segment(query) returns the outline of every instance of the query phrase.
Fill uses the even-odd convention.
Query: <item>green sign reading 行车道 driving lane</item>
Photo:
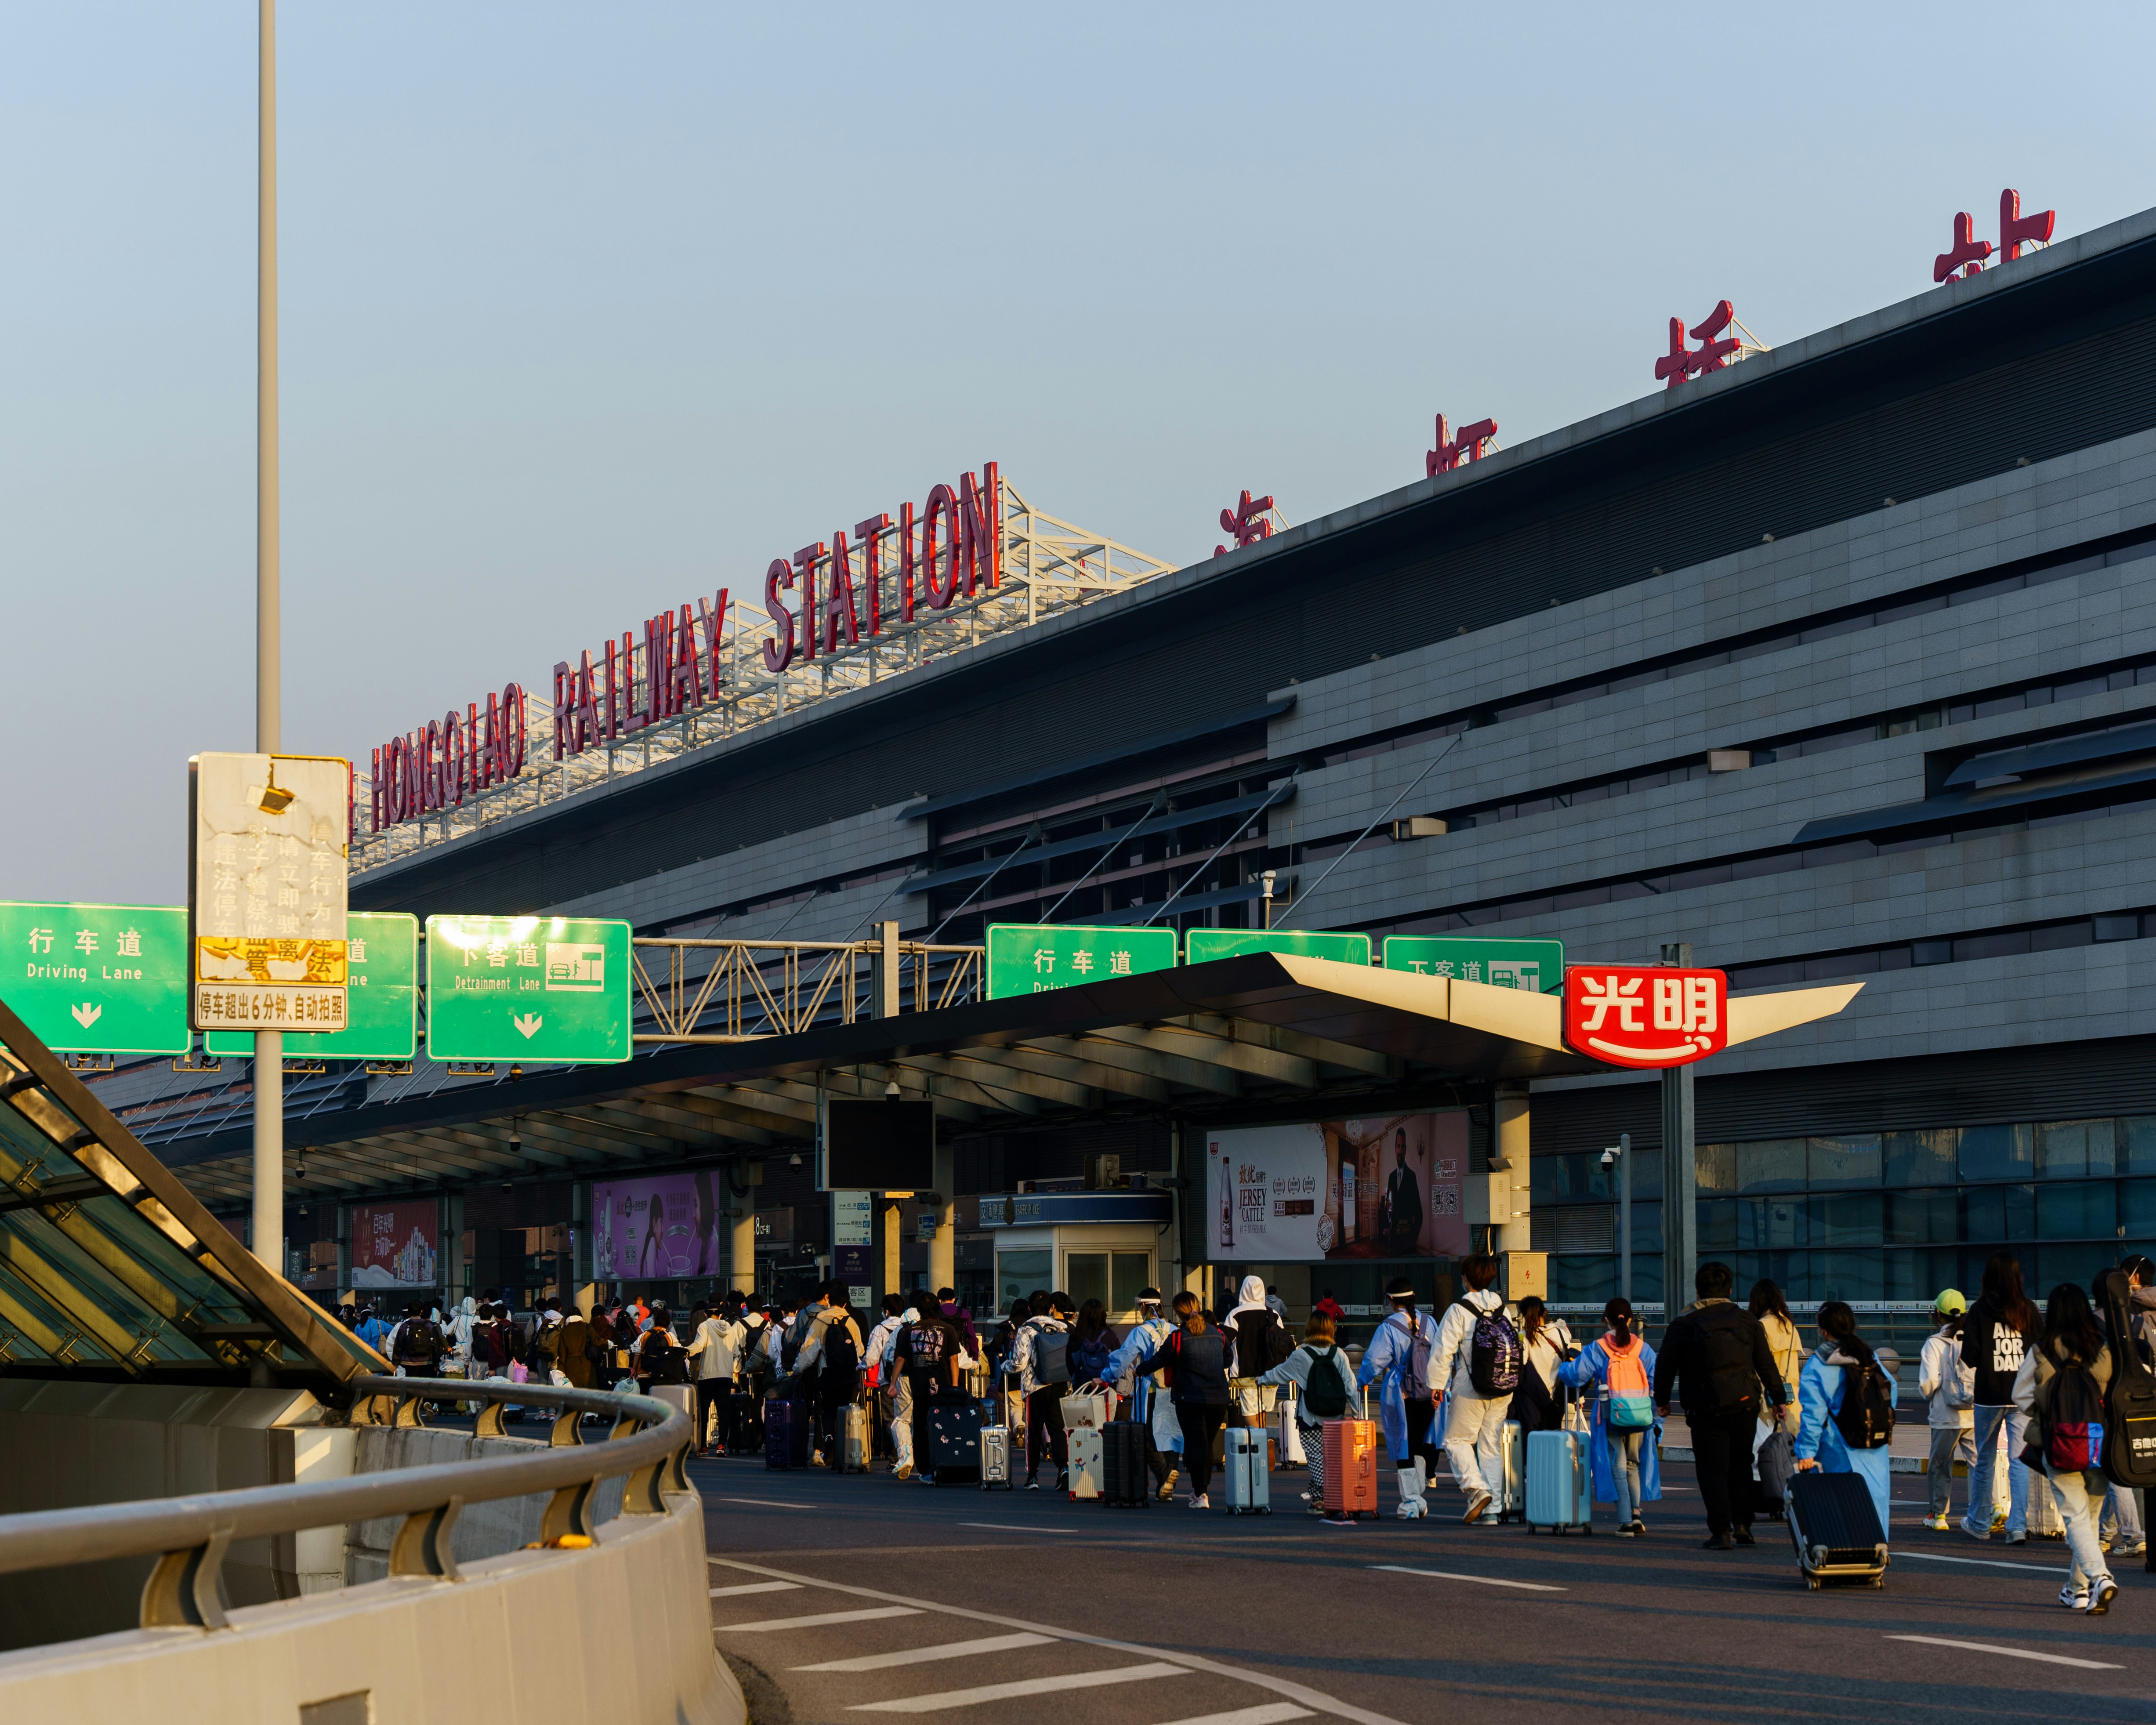
[[[1101,927],[1076,925],[995,925],[986,931],[986,970],[988,997],[998,999],[1175,968],[1178,940],[1173,929],[1147,927]]]
[[[349,913],[346,918],[346,1027],[330,1033],[285,1032],[281,1048],[286,1056],[366,1060],[410,1060],[416,1046],[418,920],[407,913]],[[205,1051],[213,1055],[253,1055],[256,1040],[248,1032],[213,1031],[204,1034]]]
[[[427,1053],[433,1060],[598,1063],[625,1061],[632,1054],[630,1010],[631,924],[624,921],[535,916],[506,917],[435,916],[426,919]]]
[[[1260,930],[1195,927],[1184,935],[1185,962],[1191,965],[1248,952],[1261,952],[1319,957],[1368,967],[1371,962],[1371,941],[1367,934],[1286,930]]]
[[[183,1055],[189,1046],[187,914],[185,909],[90,904],[0,903],[0,997],[47,1045],[59,1052]]]

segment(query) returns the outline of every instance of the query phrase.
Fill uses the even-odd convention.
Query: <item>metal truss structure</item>
[[[893,524],[853,548],[852,577],[860,633],[779,673],[767,670],[763,648],[776,629],[769,617],[746,618],[739,603],[728,606],[718,693],[634,733],[555,759],[555,706],[535,691],[525,701],[524,772],[507,783],[465,793],[462,801],[375,833],[364,830],[372,778],[364,769],[358,773],[355,803],[363,814],[352,846],[351,869],[357,875],[506,819],[683,755],[807,706],[958,654],[1172,572],[1174,566],[1036,509],[1007,478],[997,479],[1000,536],[994,580],[937,611],[917,601],[911,620],[906,619],[900,586],[901,525]],[[627,680],[629,706],[648,707],[649,680],[646,645],[632,644]],[[876,569],[880,632],[869,634],[865,571]],[[814,566],[817,592],[828,592],[832,559],[829,552]],[[937,547],[935,568],[952,579],[953,546]],[[916,596],[927,587],[929,571],[915,567]]]

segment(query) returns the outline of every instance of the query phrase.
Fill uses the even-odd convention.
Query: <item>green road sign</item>
[[[1447,977],[1542,993],[1556,993],[1562,989],[1564,972],[1563,944],[1555,940],[1428,937],[1389,937],[1383,942],[1383,968]]]
[[[87,904],[0,903],[0,996],[50,1048],[61,1052],[182,1055],[187,1051],[188,950],[185,909]]]
[[[630,1008],[631,926],[625,921],[552,917],[434,916],[427,919],[427,1053],[434,1060],[603,1063],[625,1061],[632,1054]]]
[[[1099,927],[1069,925],[991,925],[987,931],[987,970],[988,998],[1006,998],[1175,968],[1178,940],[1173,929],[1146,927]]]
[[[1215,928],[1193,928],[1184,936],[1185,963],[1194,964],[1251,952],[1270,952],[1316,957],[1367,966],[1371,963],[1371,942],[1368,935],[1282,930],[1251,930]]]
[[[347,1022],[346,1029],[326,1034],[285,1032],[282,1050],[289,1056],[368,1060],[409,1060],[416,1046],[418,919],[407,913],[350,913],[346,918],[347,963]],[[246,1032],[212,1031],[204,1034],[205,1049],[210,1055],[253,1055],[255,1037]]]

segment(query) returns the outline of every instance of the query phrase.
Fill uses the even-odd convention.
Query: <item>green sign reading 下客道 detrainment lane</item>
[[[998,925],[988,927],[986,941],[986,968],[988,998],[1002,999],[1175,968],[1178,940],[1173,929],[1147,927],[1098,927],[1080,925]]]
[[[434,916],[426,919],[427,1053],[433,1060],[607,1063],[627,1060],[632,1054],[630,1011],[631,926],[625,921],[552,917]]]
[[[1268,952],[1319,957],[1368,967],[1372,955],[1370,937],[1366,934],[1285,930],[1258,930],[1198,927],[1188,930],[1184,936],[1185,963],[1194,964],[1252,952]]]
[[[350,913],[346,919],[347,963],[346,1028],[331,1033],[285,1032],[282,1051],[288,1056],[369,1060],[410,1060],[416,1048],[418,919],[408,913]],[[204,1034],[205,1050],[214,1056],[254,1055],[254,1036],[246,1032],[212,1031]]]
[[[1561,991],[1565,973],[1563,942],[1544,939],[1435,937],[1389,937],[1383,943],[1383,964],[1386,969],[1445,977],[1538,993]]]
[[[80,904],[0,903],[0,952],[8,962],[0,968],[0,997],[49,1047],[60,1052],[183,1055],[189,1046],[187,916],[184,908]]]

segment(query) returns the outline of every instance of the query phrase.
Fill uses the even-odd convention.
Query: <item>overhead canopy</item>
[[[0,1005],[0,1371],[74,1373],[170,1382],[246,1382],[257,1364],[337,1381],[388,1367],[379,1356],[258,1261],[4,1005]]]
[[[542,1174],[591,1177],[719,1153],[796,1147],[813,1137],[817,1095],[881,1096],[894,1082],[903,1095],[932,1100],[947,1132],[1139,1114],[1222,1119],[1462,1083],[1543,1078],[1609,1069],[1563,1045],[1558,998],[1284,953],[1254,953],[1047,992],[732,1042],[671,1047],[623,1065],[536,1071],[516,1083],[446,1089],[406,1100],[320,1110],[305,1122],[304,1173],[288,1173],[299,1191],[326,1194]],[[247,1191],[251,1137],[244,1122],[162,1147],[199,1191],[237,1199]],[[1731,1003],[1732,1042],[1838,1011],[1856,991],[1847,986],[1738,999]]]

